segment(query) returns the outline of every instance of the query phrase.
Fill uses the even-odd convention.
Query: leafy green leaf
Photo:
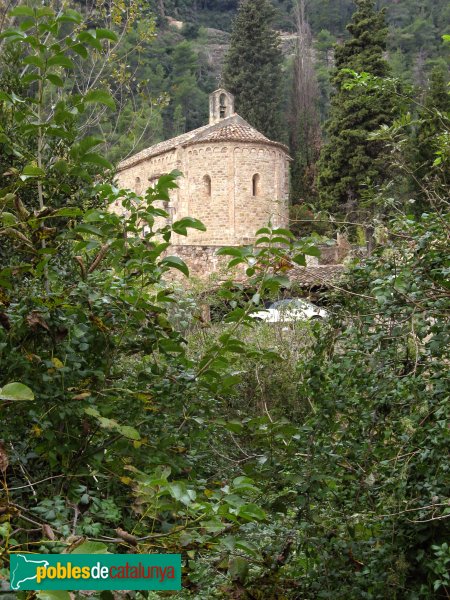
[[[40,57],[36,55],[29,55],[23,59],[23,63],[29,65],[35,66],[42,70],[46,67],[45,66],[44,60]]]
[[[79,224],[75,229],[75,231],[82,233],[87,233],[96,235],[101,236],[102,234],[101,230],[91,225],[85,224]]]
[[[87,136],[80,141],[78,145],[75,146],[76,149],[83,153],[87,152],[93,148],[105,142],[105,140],[101,138],[93,136]]]
[[[234,433],[239,434],[243,432],[244,428],[243,424],[240,421],[236,420],[232,420],[225,423],[224,426],[226,429]]]
[[[9,12],[9,16],[15,17],[20,16],[24,16],[33,17],[35,16],[35,12],[33,8],[27,6],[21,5],[16,7]]]
[[[75,217],[79,216],[83,214],[83,212],[80,208],[72,207],[65,207],[67,208],[62,208],[57,210],[52,216],[63,217]]]
[[[235,548],[241,550],[245,552],[249,555],[254,557],[257,558],[261,555],[260,554],[255,544],[245,540],[236,540],[235,543]]]
[[[141,439],[141,437],[138,431],[134,428],[130,426],[124,425],[120,425],[116,427],[117,431],[127,438],[136,441]]]
[[[251,504],[246,504],[240,507],[238,511],[238,516],[245,519],[249,521],[262,521],[266,519],[266,515],[264,511],[259,507],[255,504],[249,503]]]
[[[98,40],[107,39],[113,41],[117,41],[118,37],[116,33],[109,29],[97,28],[95,31],[95,36]]]
[[[113,167],[111,163],[106,159],[97,153],[86,153],[79,159],[85,163],[92,164],[108,169],[112,169]]]
[[[188,234],[187,229],[195,229],[201,231],[206,231],[205,225],[199,220],[192,217],[186,217],[182,219],[173,223],[172,228],[174,232],[180,235],[186,236]]]
[[[87,541],[76,547],[69,554],[109,554],[106,544],[99,542]]]
[[[233,375],[228,375],[223,378],[222,381],[223,388],[227,390],[239,384],[242,380],[242,376],[240,375],[235,374]]]
[[[189,270],[187,264],[183,260],[176,256],[167,256],[162,260],[160,264],[168,267],[177,269],[183,273],[187,277],[189,277]]]
[[[49,591],[40,591],[37,593],[37,597],[40,600],[70,600],[71,597],[68,591],[54,590]]]
[[[80,56],[84,59],[87,59],[89,55],[87,50],[84,45],[80,43],[77,43],[70,46],[70,49]]]
[[[6,385],[2,388],[0,388],[0,400],[13,401],[31,401],[35,399],[33,391],[27,386],[21,383],[13,382]]]
[[[292,256],[292,261],[298,265],[302,266],[306,266],[306,258],[304,254],[299,254],[293,257]]]
[[[41,177],[45,176],[45,171],[41,168],[38,167],[34,165],[29,165],[25,166],[20,177],[23,181],[29,178],[37,177]]]
[[[53,17],[55,14],[54,10],[51,7],[47,6],[43,6],[38,8],[37,7],[36,14],[38,18],[47,17]]]
[[[46,76],[48,80],[49,81],[54,85],[58,87],[62,87],[64,86],[64,82],[63,81],[58,75],[54,74],[49,74]]]
[[[248,574],[249,570],[249,564],[247,560],[241,557],[237,556],[232,558],[229,563],[229,573],[231,577],[235,580],[240,580],[238,581],[244,582]]]
[[[235,247],[223,247],[216,251],[216,255],[221,256],[226,256],[243,257],[243,254],[242,249]]]
[[[48,67],[49,66],[60,66],[69,69],[73,69],[75,65],[74,65],[73,61],[64,54],[60,53],[59,53],[50,58],[47,62]]]
[[[15,215],[11,213],[7,212],[4,212],[0,213],[0,219],[5,227],[10,227],[15,225],[18,221]]]
[[[78,39],[82,42],[86,43],[92,47],[100,52],[102,51],[102,46],[99,40],[91,33],[86,31],[82,31],[78,36]]]
[[[310,256],[319,257],[321,256],[321,252],[320,249],[315,246],[309,246],[304,248],[303,249],[303,253]]]
[[[66,7],[63,14],[57,17],[57,21],[62,22],[67,22],[79,24],[82,23],[83,19],[82,15],[77,11],[73,9],[67,8]]]
[[[113,109],[115,108],[115,102],[110,93],[105,90],[90,90],[84,97],[84,103],[99,103],[107,106]]]

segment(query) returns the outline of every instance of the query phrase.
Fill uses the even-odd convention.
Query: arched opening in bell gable
[[[220,118],[223,119],[226,117],[227,111],[227,100],[226,96],[223,92],[220,96],[219,101]]]

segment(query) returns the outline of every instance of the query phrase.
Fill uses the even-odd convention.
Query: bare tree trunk
[[[320,121],[318,107],[319,88],[314,67],[313,44],[312,32],[306,17],[306,0],[297,0],[294,11],[297,34],[296,54],[295,58],[290,122],[290,136],[291,148],[294,153],[302,152],[305,169],[312,171],[309,175],[305,173],[305,180],[311,180],[312,187],[314,176],[314,165],[317,160],[320,148],[321,138]]]

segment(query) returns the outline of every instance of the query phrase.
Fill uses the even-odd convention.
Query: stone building
[[[165,207],[171,222],[189,216],[202,220],[207,229],[206,233],[190,229],[188,237],[173,235],[171,254],[176,254],[186,261],[194,273],[198,271],[203,274],[214,271],[217,267],[215,248],[227,245],[240,245],[253,243],[256,230],[271,222],[276,227],[288,227],[289,158],[287,146],[268,139],[234,112],[234,97],[221,88],[210,95],[210,117],[209,124],[174,138],[155,145],[119,163],[117,177],[119,185],[141,193],[162,175],[176,169],[184,175],[178,179],[179,188],[173,191],[169,202]]]

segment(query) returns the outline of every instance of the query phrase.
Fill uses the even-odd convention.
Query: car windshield
[[[280,310],[285,309],[293,309],[297,308],[304,309],[310,308],[312,307],[311,303],[298,299],[286,299],[282,300],[272,303],[269,308]]]

